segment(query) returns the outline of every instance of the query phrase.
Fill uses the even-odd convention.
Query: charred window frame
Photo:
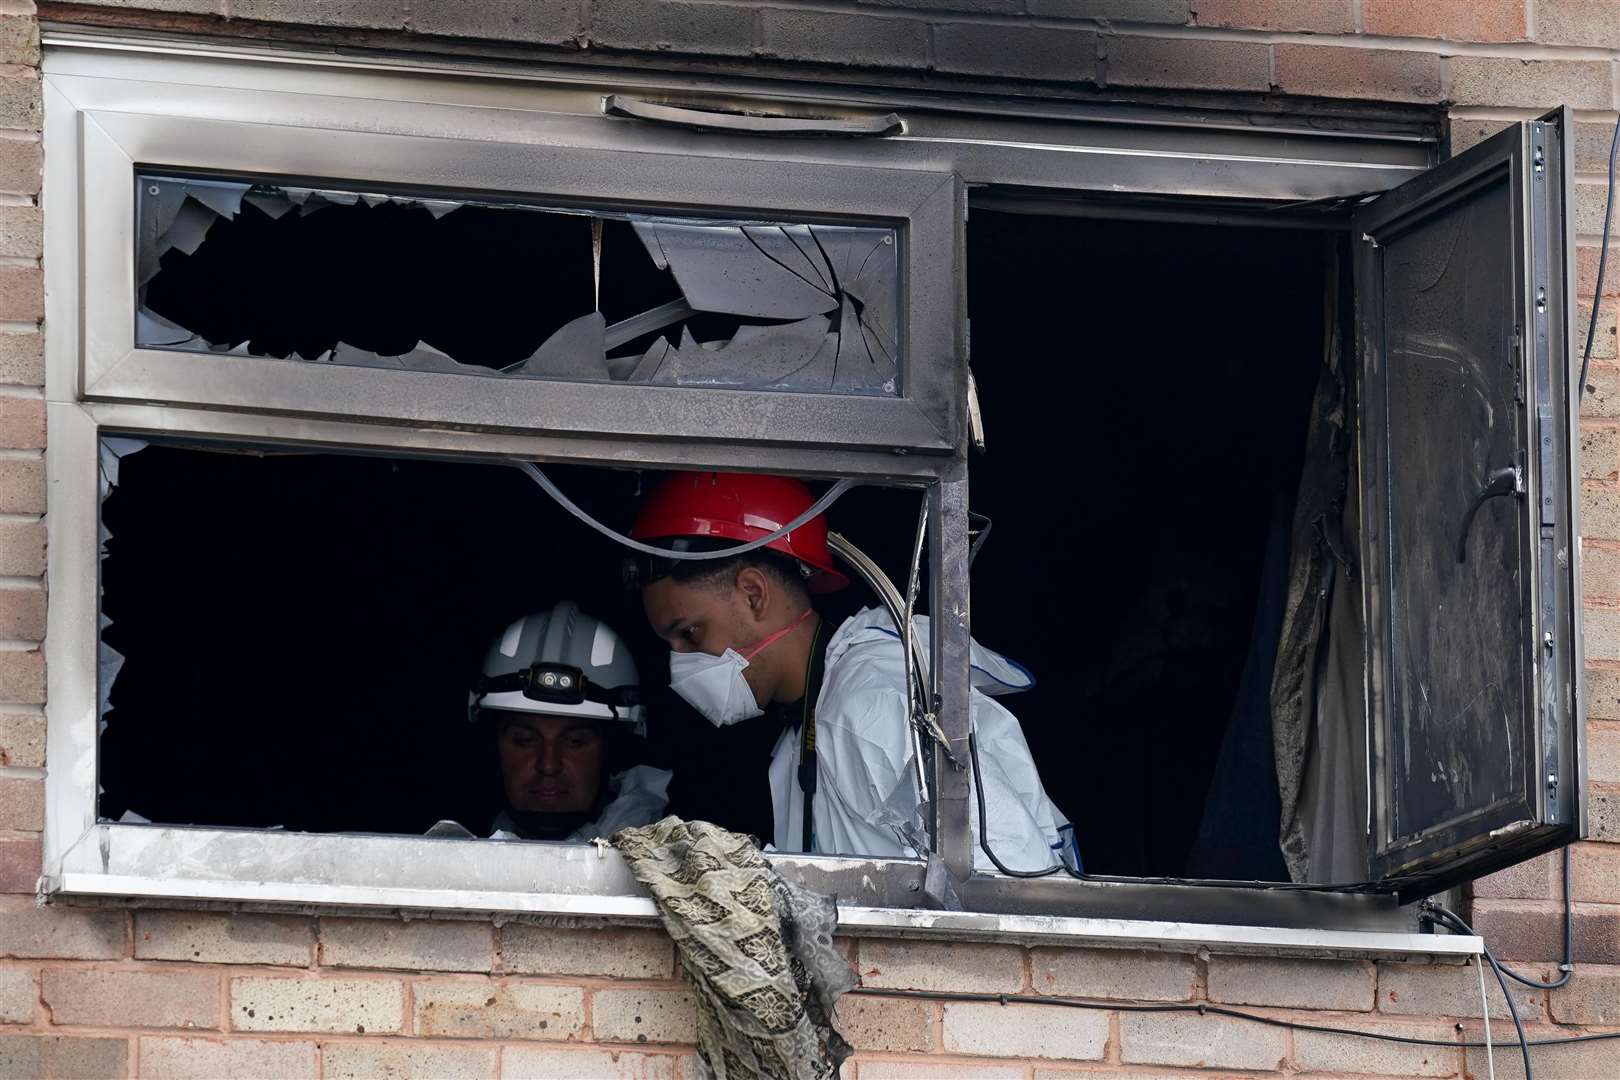
[[[1363,137],[1353,123],[1256,128],[1247,118],[1211,125],[1208,116],[1100,107],[1090,116],[950,115],[919,99],[902,138],[786,141],[730,132],[693,154],[688,131],[603,119],[603,95],[577,85],[446,83],[424,94],[421,74],[157,51],[56,38],[46,64],[47,213],[52,577],[47,890],[64,894],[397,908],[550,912],[647,918],[651,910],[617,862],[587,849],[559,848],[496,866],[473,844],[402,837],[293,836],[223,830],[112,826],[95,821],[96,443],[111,434],[329,447],[361,452],[679,467],[757,468],[765,444],[773,471],[858,478],[931,491],[934,610],[960,612],[932,642],[947,735],[965,742],[968,686],[966,404],[961,277],[938,250],[959,251],[963,178],[1000,189],[1113,190],[1146,199],[1191,195],[1253,201],[1275,221],[1278,202],[1331,200],[1389,187],[1425,169],[1432,151],[1421,126],[1395,124]],[[362,183],[371,191],[511,197],[531,193],[661,213],[774,211],[794,219],[859,204],[861,218],[906,224],[912,322],[931,310],[923,353],[941,369],[902,382],[932,393],[900,402],[829,395],[792,405],[772,439],[737,421],[737,391],[546,384],[550,412],[449,413],[426,425],[404,391],[464,376],[323,368],[349,404],[320,410],[279,370],[237,382],[206,366],[218,358],[131,348],[135,321],[133,179],[138,165],[172,173]],[[923,861],[784,857],[783,867],[844,900],[850,926],[906,926],[917,932],[1250,942],[1259,948],[1370,949],[1364,930],[1396,931],[1384,943],[1396,952],[1448,951],[1419,935],[1391,897],[1143,884],[975,878],[966,775],[939,767],[936,864],[966,884],[966,913],[882,913],[939,902]],[[601,389],[644,396],[643,424],[586,416]],[[1125,922],[1148,911],[1193,922],[1276,928],[1234,934]],[[687,427],[653,414],[668,395],[687,395]],[[667,180],[676,161],[700,182],[672,197]],[[671,91],[625,75],[619,88],[653,98]],[[356,387],[387,384],[399,393],[354,405]],[[870,95],[845,97],[832,111],[870,113]],[[176,884],[173,866],[207,865],[208,877]]]
[[[97,670],[99,476],[104,439],[119,436],[197,443],[263,444],[488,461],[534,460],[649,468],[762,468],[812,477],[841,478],[930,492],[929,534],[938,565],[967,565],[960,253],[966,194],[955,173],[794,160],[740,160],[717,153],[643,153],[558,137],[512,142],[286,123],[268,101],[261,115],[185,115],[197,100],[148,83],[140,110],[115,93],[97,103],[70,99],[65,81],[50,89],[51,202],[80,212],[52,215],[53,269],[75,264],[55,292],[49,396],[53,561],[51,716],[52,770],[45,887],[69,894],[292,901],[350,906],[646,914],[644,897],[620,865],[586,846],[477,844],[415,837],[366,837],[120,824],[97,819],[98,722],[107,676]],[[435,358],[421,371],[362,355],[352,364],[245,355],[187,340],[141,306],[164,239],[189,245],[244,197],[288,198],[455,200],[576,215],[626,215],[649,230],[687,292],[668,231],[685,229],[766,243],[833,242],[821,225],[862,227],[895,264],[897,377],[863,390],[639,384],[617,379],[508,377]],[[858,906],[908,907],[924,898],[924,860],[782,856],[783,869]],[[966,723],[968,632],[965,619],[940,627],[931,643],[944,715]],[[967,611],[966,576],[932,581],[935,609]],[[836,249],[810,257],[823,272],[838,265]],[[777,221],[804,227],[804,235],[769,232]],[[107,87],[76,83],[93,98]]]

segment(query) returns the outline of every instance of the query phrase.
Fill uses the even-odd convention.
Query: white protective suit
[[[597,819],[582,826],[562,839],[571,842],[581,842],[608,837],[622,828],[652,824],[663,817],[668,802],[667,789],[673,777],[673,772],[644,765],[638,765],[611,776],[608,781],[613,795]],[[512,818],[504,811],[494,819],[491,839],[515,840],[522,839]]]
[[[822,684],[816,707],[817,790],[812,803],[816,851],[884,857],[913,857],[916,853],[901,843],[890,821],[915,819],[918,804],[903,660],[903,645],[886,610],[869,607],[842,623],[827,645]],[[1002,863],[1014,870],[1043,870],[1063,858],[1078,867],[1071,825],[1046,795],[1017,719],[983,691],[1013,692],[1034,685],[1028,671],[973,642],[971,711],[986,787],[990,846]],[[769,770],[774,816],[774,847],[780,851],[802,851],[803,795],[796,780],[801,751],[800,732],[790,727],[774,747]],[[976,843],[975,868],[994,873],[993,864]],[[927,641],[928,617],[915,616],[915,632]],[[973,826],[977,837],[977,800],[971,801]]]

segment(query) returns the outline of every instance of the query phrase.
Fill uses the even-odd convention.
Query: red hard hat
[[[671,475],[647,496],[631,532],[631,538],[644,541],[680,537],[713,537],[746,543],[774,532],[806,511],[816,501],[807,486],[787,477],[752,474],[678,472]],[[804,583],[811,593],[828,593],[848,586],[848,578],[836,568],[827,540],[828,528],[824,517],[820,515],[765,546],[813,568],[816,572]]]

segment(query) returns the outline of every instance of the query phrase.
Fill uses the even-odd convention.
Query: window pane
[[[1483,187],[1471,203],[1437,216],[1385,243],[1383,291],[1386,324],[1388,433],[1390,448],[1388,547],[1392,613],[1390,707],[1394,744],[1391,825],[1396,836],[1412,836],[1513,797],[1523,797],[1523,727],[1527,690],[1522,650],[1528,618],[1523,606],[1521,503],[1516,496],[1488,499],[1469,517],[1488,477],[1522,464],[1512,341],[1514,330],[1513,218],[1508,184]]]
[[[896,229],[884,226],[672,217],[596,209],[556,208],[144,175],[138,178],[137,346],[468,375],[895,396],[899,393],[899,267]]]

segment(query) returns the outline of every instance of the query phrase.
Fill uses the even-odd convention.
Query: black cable
[[[1483,956],[1490,965],[1501,988],[1517,1033],[1525,1071],[1525,1080],[1533,1080],[1533,1076],[1527,1036],[1503,968],[1488,948],[1482,948]],[[1459,916],[1435,901],[1424,901],[1423,908],[1426,915],[1454,930],[1478,937],[1477,932]]]
[[[1563,959],[1558,970],[1562,973],[1555,981],[1545,982],[1526,977],[1502,965],[1501,970],[1506,976],[1530,988],[1544,990],[1558,989],[1566,985],[1574,975],[1573,954],[1574,916],[1571,899],[1571,882],[1570,851],[1567,845],[1563,849],[1562,883],[1564,910],[1564,934]]]
[[[1594,298],[1583,356],[1577,400],[1586,392],[1589,367],[1603,295],[1602,291],[1610,234],[1615,179],[1617,151],[1620,147],[1620,118],[1617,118],[1614,135],[1612,136],[1607,169],[1607,187],[1602,238],[1594,291]],[[1572,133],[1564,132],[1564,138],[1570,138]]]
[[[1192,1013],[1217,1015],[1285,1029],[1332,1034],[1400,1044],[1471,1049],[1486,1048],[1484,1041],[1459,1040],[1453,1041],[1394,1035],[1373,1031],[1303,1023],[1208,1003],[1155,1003],[1087,1001],[1032,994],[999,994],[966,992],[906,990],[858,987],[847,992],[853,995],[1004,1004],[1031,1004],[1099,1011]],[[1620,1039],[1620,1031],[1529,1040],[1527,1045],[1534,1047],[1576,1044]]]
[[[1039,871],[1020,871],[1011,869],[1001,862],[992,849],[988,841],[987,812],[981,766],[977,746],[976,733],[970,732],[968,739],[973,771],[972,782],[975,789],[978,809],[979,839],[980,847],[998,871],[1005,876],[1025,879],[1040,878],[1063,872],[1075,873],[1063,862]]]

